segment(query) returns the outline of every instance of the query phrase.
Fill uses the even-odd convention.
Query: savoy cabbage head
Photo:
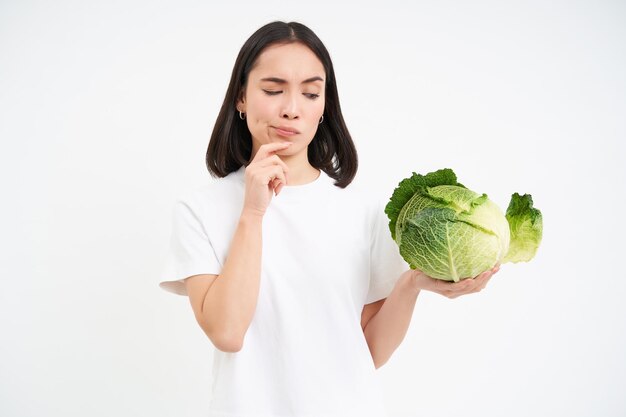
[[[390,220],[389,225],[392,236],[399,247],[400,253],[412,269],[419,269],[434,278],[457,282],[463,278],[474,277],[500,263],[527,261],[533,258],[542,239],[542,216],[540,211],[534,208],[531,195],[513,194],[505,216],[497,205],[487,198],[487,194],[478,194],[459,183],[452,169],[442,169],[425,175],[415,174],[401,181],[384,209]]]

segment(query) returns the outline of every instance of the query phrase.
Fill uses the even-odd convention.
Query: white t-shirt
[[[259,295],[256,310],[239,352],[229,353],[215,349],[210,404],[210,417],[379,417],[387,415],[374,364],[360,324],[363,305],[388,297],[400,275],[409,268],[391,237],[384,208],[385,199],[371,196],[363,189],[350,185],[344,189],[335,186],[332,178],[320,170],[320,176],[312,182],[296,186],[284,186],[279,196],[273,196],[264,216],[262,227],[262,260]],[[238,170],[178,199],[174,209],[171,248],[160,285],[162,289],[186,296],[184,278],[198,274],[220,274],[242,209],[245,187],[244,166]]]

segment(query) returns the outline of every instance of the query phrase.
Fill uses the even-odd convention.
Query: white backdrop
[[[3,1],[0,5],[0,116],[2,199],[2,230],[0,312],[0,416],[199,416],[206,415],[213,347],[195,322],[188,300],[165,292],[156,286],[169,242],[171,209],[178,194],[211,180],[204,164],[204,152],[239,48],[254,30],[272,20],[300,21],[313,29],[327,46],[335,64],[343,112],[360,154],[359,182],[370,183],[373,191],[389,196],[402,177],[452,167],[464,185],[487,194],[505,210],[512,192],[531,193],[544,218],[544,241],[531,263],[504,266],[483,292],[453,300],[429,293],[420,294],[408,335],[388,363],[378,370],[391,416],[626,416],[626,337],[624,216],[626,115],[626,6],[619,1],[453,1],[387,2],[372,5],[329,2],[238,1],[229,6],[197,1],[75,1]]]

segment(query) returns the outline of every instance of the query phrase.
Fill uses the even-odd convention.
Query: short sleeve
[[[159,286],[166,291],[181,295],[187,295],[184,279],[191,276],[201,274],[213,274],[217,275],[221,272],[222,266],[216,254],[198,214],[198,210],[194,209],[193,205],[183,199],[179,199],[174,206],[173,212],[170,245],[165,261]]]
[[[374,205],[372,216],[372,227],[370,257],[370,280],[368,294],[367,293],[365,304],[369,304],[384,298],[388,297],[401,274],[410,268],[399,253],[399,248],[393,239],[390,232],[389,225],[389,220],[384,210],[385,206],[381,200]]]

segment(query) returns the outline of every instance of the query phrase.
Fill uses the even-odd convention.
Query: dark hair
[[[326,74],[324,122],[319,125],[315,135],[308,147],[308,158],[311,165],[326,172],[328,176],[336,180],[335,185],[344,189],[355,177],[358,166],[358,158],[356,149],[343,118],[340,107],[334,71],[329,53],[319,38],[305,25],[295,22],[284,22],[276,21],[265,25],[252,34],[242,47],[237,57],[225,97],[210,138],[206,155],[206,164],[210,174],[214,177],[224,177],[249,162],[252,149],[252,139],[245,120],[240,119],[236,110],[237,101],[243,93],[248,80],[248,76],[261,52],[270,45],[299,42],[308,47],[322,61]]]

